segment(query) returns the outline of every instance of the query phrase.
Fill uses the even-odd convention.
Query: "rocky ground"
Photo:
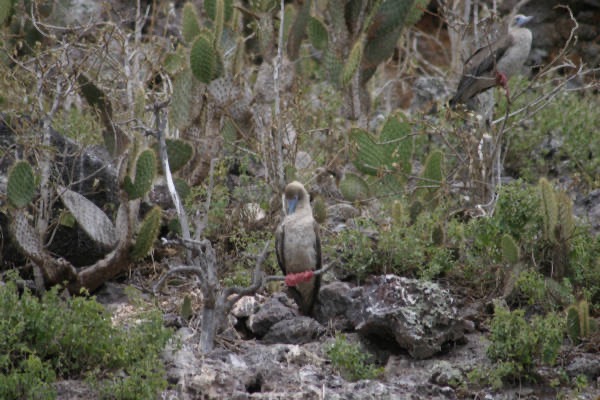
[[[448,291],[435,284],[388,275],[379,277],[361,287],[354,287],[342,282],[332,282],[322,287],[315,319],[299,315],[295,304],[283,293],[245,297],[238,302],[230,315],[227,329],[219,336],[216,348],[208,354],[201,354],[198,347],[201,324],[194,317],[187,323],[176,315],[166,316],[168,323],[178,327],[173,342],[163,353],[171,389],[162,393],[161,399],[448,399],[554,399],[558,398],[596,400],[600,394],[600,358],[598,354],[570,351],[555,369],[546,368],[537,372],[548,382],[560,374],[559,367],[572,378],[584,373],[591,384],[583,391],[576,392],[571,389],[554,389],[546,384],[509,386],[497,391],[469,389],[467,374],[474,369],[488,366],[486,328],[478,322],[478,306],[463,304]],[[334,342],[335,332],[346,332],[347,341],[359,344],[375,363],[385,367],[379,379],[352,381],[345,379],[332,364],[327,352]],[[98,299],[112,310],[116,321],[127,318],[132,309],[124,292],[125,284],[109,283],[98,294]],[[94,394],[84,383],[77,381],[58,382],[59,399],[92,399]],[[160,300],[172,302],[183,294],[168,293]]]

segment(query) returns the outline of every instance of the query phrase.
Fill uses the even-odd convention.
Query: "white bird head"
[[[521,27],[534,18],[532,17],[534,16],[527,16],[522,14],[518,14],[513,18],[512,25],[514,27]]]
[[[287,215],[293,214],[297,208],[303,208],[308,202],[308,194],[306,190],[302,184],[297,181],[293,181],[286,186],[284,194],[284,204],[285,210]]]

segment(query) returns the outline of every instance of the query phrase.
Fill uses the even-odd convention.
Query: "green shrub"
[[[455,267],[456,260],[452,249],[457,243],[462,241],[461,230],[455,221],[449,221],[445,223],[439,222],[445,220],[445,210],[438,206],[433,212],[422,211],[417,214],[413,224],[404,217],[392,224],[389,229],[383,230],[378,241],[378,250],[381,264],[386,266],[386,271],[401,275],[412,275],[428,280],[433,279],[450,271]],[[453,235],[447,234],[450,229]]]
[[[343,271],[360,281],[370,274],[379,273],[380,271],[375,242],[365,232],[365,230],[375,230],[376,226],[374,222],[365,218],[357,218],[353,220],[356,224],[355,228],[347,228],[341,231],[333,241],[333,243],[325,248],[325,251],[332,250],[336,253],[331,256],[340,257]]]
[[[351,381],[355,381],[363,379],[375,379],[383,374],[383,367],[377,367],[368,361],[368,354],[361,348],[359,344],[352,343],[348,341],[345,335],[336,335],[335,341],[327,350],[327,354],[330,359],[335,370],[345,379]]]
[[[501,305],[496,305],[494,316],[491,322],[490,335],[491,343],[487,350],[488,357],[495,363],[492,372],[496,386],[502,381],[522,379],[529,380],[535,380],[534,367],[540,364],[545,365],[553,365],[556,361],[560,346],[563,340],[565,323],[564,318],[555,313],[549,313],[544,316],[535,316],[529,322],[524,316],[524,310],[519,309],[511,311]]]
[[[526,127],[522,124],[516,124],[513,129],[507,131],[507,138],[510,143],[506,159],[506,166],[509,172],[532,182],[537,180],[539,176],[549,175],[556,164],[561,163],[567,167],[567,173],[579,174],[591,189],[600,185],[598,178],[600,174],[600,142],[596,140],[597,128],[600,124],[600,115],[597,110],[600,104],[597,98],[591,94],[571,93],[560,93],[549,105],[533,115],[531,123]],[[533,99],[539,96],[539,92],[529,91],[512,105],[513,110],[517,109],[531,103]],[[551,152],[546,151],[545,141],[555,139],[558,144]],[[501,107],[505,104],[505,99],[500,99]],[[499,110],[499,115],[504,115],[503,111]]]
[[[14,282],[10,281],[0,288],[0,370],[0,398],[56,398],[52,385],[55,379],[78,379],[85,378],[98,387],[104,398],[133,399],[150,398],[166,387],[164,371],[159,355],[170,336],[170,331],[162,327],[162,318],[158,312],[149,312],[136,316],[143,322],[129,327],[113,326],[110,316],[103,307],[92,298],[84,296],[62,299],[57,287],[48,291],[39,299],[26,290],[20,295]]]

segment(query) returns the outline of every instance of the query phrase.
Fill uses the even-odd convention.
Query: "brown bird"
[[[523,26],[533,18],[519,14],[512,18],[511,23],[506,34],[493,43],[479,49],[465,61],[464,71],[457,88],[456,93],[449,103],[453,109],[459,103],[466,103],[469,99],[490,88],[498,85],[504,87],[508,98],[509,94],[507,83],[511,76],[518,72],[525,62],[531,49],[532,37],[531,31]]]
[[[309,194],[300,182],[294,181],[287,185],[283,197],[283,203],[286,215],[276,231],[276,252],[279,265],[286,278],[286,283],[288,287],[288,292],[298,305],[302,314],[307,315],[311,314],[316,301],[320,285],[320,276],[313,276],[312,271],[321,269],[322,262],[321,257],[321,248],[317,222],[314,219],[309,200]]]

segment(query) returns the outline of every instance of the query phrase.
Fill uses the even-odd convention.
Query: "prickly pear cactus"
[[[154,151],[150,149],[148,149],[139,154],[136,164],[135,181],[132,181],[129,176],[125,176],[124,188],[127,192],[131,200],[143,197],[150,189],[156,174],[156,157]]]
[[[358,170],[363,173],[374,176],[379,174],[384,163],[384,154],[383,149],[379,146],[371,135],[366,131],[359,129],[353,129],[350,134],[350,138],[353,143],[355,151],[355,158],[354,163]]]
[[[310,10],[312,2],[311,0],[305,0],[301,5],[297,13],[294,21],[288,33],[287,46],[287,54],[290,60],[295,61],[298,57],[301,44],[310,20]]]
[[[195,40],[190,51],[190,68],[195,78],[200,81],[207,84],[218,76],[218,56],[216,48],[214,46],[214,37],[209,31],[203,31]]]
[[[192,111],[192,107],[198,105],[194,101],[194,85],[195,81],[191,69],[187,68],[176,74],[173,83],[173,93],[170,107],[171,113],[170,113],[174,126],[181,129],[188,126],[193,118]]]
[[[422,176],[426,181],[426,185],[430,186],[433,185],[438,185],[442,183],[443,177],[443,154],[440,150],[436,150],[429,154],[426,160]]]
[[[328,46],[328,33],[326,28],[322,21],[314,17],[311,17],[308,23],[307,30],[308,37],[311,44],[314,48],[321,51],[325,51]]]
[[[387,59],[391,56],[395,48],[406,21],[412,10],[415,0],[404,0],[402,1],[383,1],[367,30],[369,39],[365,46],[364,53],[361,64],[361,83],[365,84],[373,75],[378,65]]]
[[[179,170],[188,163],[191,158],[193,154],[193,150],[192,146],[188,143],[182,140],[178,139],[166,139],[167,155],[169,163],[169,167],[173,173]],[[158,145],[152,147],[157,155],[158,153]]]
[[[113,224],[108,217],[102,210],[89,200],[80,194],[60,186],[58,192],[64,205],[71,213],[79,225],[88,235],[93,241],[104,248],[108,249],[113,248],[116,243],[116,232]]]
[[[326,223],[325,222],[327,218],[327,210],[325,202],[322,196],[318,195],[314,198],[312,209],[313,207],[313,212],[315,220],[320,224]]]
[[[200,27],[199,20],[196,8],[192,2],[188,2],[184,4],[182,12],[182,25],[181,29],[182,35],[186,43],[192,43],[196,37],[200,34]]]
[[[131,256],[133,260],[138,260],[144,258],[149,253],[152,248],[154,241],[158,235],[160,227],[161,214],[161,210],[159,207],[155,207],[147,213],[142,223],[134,246],[131,252]]]
[[[352,202],[361,201],[367,199],[369,196],[369,186],[362,178],[355,174],[347,173],[341,181],[339,185],[339,189],[341,193],[345,200]]]
[[[180,178],[174,178],[174,182],[175,188],[182,201],[185,201],[187,197],[191,194],[191,189],[189,185],[188,185],[186,181]]]
[[[501,241],[502,257],[505,263],[512,265],[516,264],[520,258],[520,251],[518,246],[514,239],[508,234],[503,234]]]
[[[219,12],[218,8],[222,7],[223,11],[223,16],[224,22],[228,22],[232,19],[233,11],[233,0],[204,0],[204,9],[208,17],[213,21],[217,20]],[[217,4],[221,2],[221,5]]]
[[[384,158],[391,168],[398,170],[402,173],[407,175],[412,172],[413,143],[413,139],[410,126],[403,116],[390,116],[387,120],[381,131],[380,138],[380,143],[383,147],[384,151]]]
[[[17,210],[10,224],[11,232],[18,246],[23,254],[35,259],[40,259],[43,257],[44,251],[41,239],[22,210]]]
[[[19,161],[14,164],[9,173],[7,187],[7,195],[9,203],[16,208],[23,208],[32,202],[35,195],[36,188],[33,170],[29,163],[25,161]]]
[[[365,47],[366,39],[366,35],[362,33],[359,38],[354,44],[349,54],[346,62],[343,67],[341,74],[341,82],[342,86],[347,86],[358,69],[360,65],[362,60]]]

